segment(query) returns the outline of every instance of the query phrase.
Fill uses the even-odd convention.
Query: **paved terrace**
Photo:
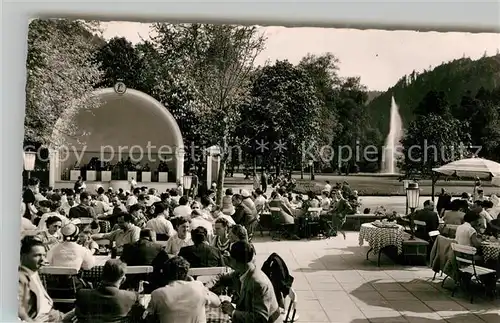
[[[447,322],[454,323],[464,322],[471,323],[481,322],[500,323],[500,299],[493,301],[476,296],[473,304],[469,304],[469,298],[461,291],[451,298],[452,280],[441,289],[441,276],[432,281],[433,273],[428,267],[412,267],[396,265],[389,259],[382,257],[381,268],[377,267],[374,257],[370,261],[366,260],[367,246],[358,247],[358,232],[347,232],[347,240],[340,237],[322,240],[300,241],[271,241],[265,232],[263,239],[258,232],[254,240],[259,267],[272,252],[277,252],[286,262],[292,274],[295,278],[294,287],[298,295],[298,304],[299,322],[312,323],[326,322],[343,323],[394,322],[429,323]]]

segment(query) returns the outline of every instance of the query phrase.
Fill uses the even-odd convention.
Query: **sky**
[[[339,75],[343,77],[352,76],[359,76],[362,83],[370,90],[384,91],[395,84],[402,76],[409,74],[414,70],[420,72],[445,62],[465,56],[474,59],[478,59],[486,52],[488,56],[496,54],[500,49],[500,34],[445,33],[431,32],[364,30],[324,28],[291,28],[275,26],[277,27],[261,27],[259,31],[267,36],[266,48],[257,58],[256,63],[260,65],[277,60],[288,59],[292,64],[297,64],[301,58],[309,53],[319,55],[330,51],[340,60],[339,69]],[[102,23],[105,38],[109,39],[116,36],[126,38],[135,44],[149,37],[150,29],[150,24],[131,22],[115,22]]]

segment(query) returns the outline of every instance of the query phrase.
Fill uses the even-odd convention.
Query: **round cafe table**
[[[359,245],[363,247],[364,241],[368,242],[370,248],[367,253],[367,260],[370,253],[378,254],[378,266],[380,266],[380,260],[381,252],[386,248],[392,246],[396,246],[398,254],[402,254],[402,248],[404,237],[404,231],[402,225],[395,225],[384,227],[384,223],[381,221],[378,227],[372,223],[365,223],[361,225],[359,233]]]

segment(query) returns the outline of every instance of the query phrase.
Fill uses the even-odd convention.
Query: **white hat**
[[[68,224],[61,228],[61,234],[66,238],[68,238],[76,236],[79,234],[79,229],[75,224],[71,223]]]
[[[247,190],[243,189],[241,190],[240,191],[241,196],[245,198],[250,197],[250,194]]]

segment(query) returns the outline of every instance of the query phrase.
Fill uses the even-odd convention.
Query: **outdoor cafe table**
[[[359,233],[359,245],[363,247],[364,241],[368,242],[370,248],[366,255],[367,259],[370,252],[374,254],[378,254],[379,258],[379,266],[380,264],[380,255],[383,249],[390,246],[396,246],[398,254],[402,254],[404,235],[404,231],[402,226],[398,225],[394,227],[378,227],[371,223],[365,223],[361,225]]]
[[[83,270],[81,271],[81,275],[82,279],[88,282],[90,282],[96,286],[100,281],[101,279],[103,266],[104,266],[107,260],[111,259],[112,258],[108,255],[96,255],[98,256],[94,256],[94,261],[95,259],[94,265],[91,269],[87,270]]]
[[[107,255],[96,255],[98,256],[94,256],[95,262],[94,261],[94,266],[100,266],[100,267],[104,266],[107,260],[111,259],[111,256]]]
[[[500,258],[500,242],[484,242],[482,243],[482,247],[483,257],[485,262],[492,260],[499,260]]]

